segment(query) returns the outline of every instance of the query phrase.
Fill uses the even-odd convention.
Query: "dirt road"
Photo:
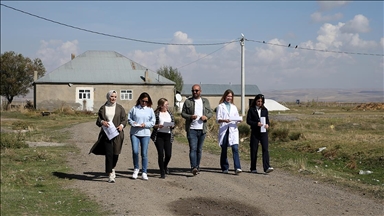
[[[345,191],[335,186],[291,175],[276,167],[274,172],[267,175],[249,173],[249,163],[243,160],[241,164],[244,172],[239,175],[234,175],[233,171],[228,174],[222,174],[219,165],[219,156],[203,152],[201,164],[201,173],[194,178],[190,172],[189,165],[188,146],[184,144],[174,143],[172,157],[169,166],[171,173],[164,179],[160,179],[157,163],[157,155],[155,147],[151,140],[149,148],[148,181],[141,180],[141,173],[136,180],[131,179],[133,168],[129,135],[129,127],[126,128],[123,150],[116,168],[117,177],[115,183],[107,183],[107,177],[104,173],[104,156],[88,155],[90,148],[97,138],[99,128],[92,122],[77,125],[65,130],[73,135],[71,141],[81,150],[80,155],[68,152],[68,163],[74,168],[74,173],[55,173],[59,176],[73,179],[70,187],[86,192],[91,199],[96,200],[109,211],[111,215],[384,215],[383,201],[373,200],[358,194]],[[234,162],[229,159],[231,167]],[[259,165],[258,170],[263,170]]]

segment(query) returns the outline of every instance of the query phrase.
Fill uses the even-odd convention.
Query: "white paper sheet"
[[[266,118],[264,117],[260,117],[260,121],[262,125],[260,129],[260,132],[266,132],[265,123],[266,125]]]
[[[229,119],[231,121],[242,121],[242,116],[230,116]]]
[[[158,129],[159,132],[168,132],[170,131],[170,127],[173,127],[174,126],[174,122],[163,122],[163,127]]]
[[[112,121],[107,122],[109,123],[109,127],[102,126],[104,131],[106,134],[109,140],[110,140],[119,135],[119,132],[116,127],[113,123]]]

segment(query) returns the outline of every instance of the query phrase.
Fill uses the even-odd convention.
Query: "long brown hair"
[[[227,89],[224,93],[219,102],[219,104],[223,103],[228,95],[229,94],[231,93],[232,95],[232,99],[231,103],[234,104],[234,96],[235,96],[232,90],[231,89]]]
[[[160,98],[157,103],[157,107],[155,111],[155,112],[159,112],[160,111],[162,106],[164,106],[165,102],[169,101],[165,98]]]

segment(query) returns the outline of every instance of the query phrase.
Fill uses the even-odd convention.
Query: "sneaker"
[[[165,168],[165,174],[169,175],[170,173],[169,169],[167,168]]]
[[[258,173],[257,170],[251,170],[251,173],[253,173],[257,174]]]
[[[139,171],[139,169],[134,169],[134,171],[132,177],[133,179],[137,179]]]
[[[237,174],[237,175],[243,171],[240,169],[236,169],[235,174]]]
[[[265,172],[265,173],[269,173],[273,171],[274,169],[271,167],[269,167]]]
[[[108,182],[111,183],[115,183],[115,179],[112,174],[109,176]]]
[[[198,170],[196,169],[198,168],[193,168],[192,172],[194,176],[197,175]]]
[[[116,176],[115,169],[112,169],[112,173],[110,174],[114,177],[112,178],[116,178]]]
[[[223,172],[224,174],[228,174],[228,170],[224,170]]]
[[[144,180],[148,180],[148,178],[147,173],[142,173],[142,179]]]

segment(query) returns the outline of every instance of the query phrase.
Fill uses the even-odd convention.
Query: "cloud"
[[[343,14],[339,13],[337,13],[333,15],[322,15],[322,13],[320,12],[313,12],[315,13],[311,14],[311,20],[314,22],[327,22],[341,19],[343,16]]]
[[[71,54],[79,54],[78,43],[80,43],[76,40],[64,42],[60,40],[48,40],[50,41],[41,40],[40,43],[40,47],[37,53],[38,58],[40,58],[45,66],[48,73],[71,60]]]
[[[340,30],[344,33],[365,33],[370,31],[369,22],[369,20],[364,16],[360,14],[358,15],[356,15],[353,20],[348,21]]]
[[[357,15],[351,20],[346,23],[339,22],[338,24],[334,25],[326,23],[322,26],[318,32],[317,42],[315,47],[316,49],[331,50],[354,50],[359,52],[362,50],[376,49],[374,48],[378,46],[378,43],[374,41],[370,41],[361,39],[358,33],[365,30],[370,28],[369,23],[365,17],[361,15]],[[332,55],[330,53],[326,54],[327,56]]]
[[[384,37],[380,39],[380,43],[382,47],[383,49],[384,47]]]
[[[373,73],[368,75],[356,74],[350,82],[344,83],[346,77],[350,77],[351,69],[366,67],[368,63],[361,62],[357,56],[344,53],[340,51],[362,52],[362,50],[376,50],[379,42],[365,40],[357,33],[345,33],[341,31],[345,23],[340,22],[336,24],[324,23],[318,31],[316,39],[303,42],[297,45],[302,49],[286,48],[287,42],[279,38],[275,38],[268,41],[251,49],[251,43],[245,43],[245,78],[246,84],[257,84],[261,90],[270,89],[280,89],[309,87],[314,88],[324,88],[337,86],[342,88],[356,85],[357,80],[367,80],[372,83],[377,79]],[[201,83],[222,84],[226,83],[241,84],[241,51],[239,43],[233,43],[221,48],[197,47],[192,45],[184,46],[165,46],[155,50],[149,51],[136,50],[127,54],[127,57],[155,71],[160,67],[166,65],[179,69],[183,77],[184,83]],[[172,42],[183,43],[193,43],[193,39],[186,33],[178,31],[173,36]],[[373,72],[383,68],[383,63],[378,62],[371,66]],[[313,51],[310,49],[334,51],[330,52]],[[384,37],[380,42],[384,47]],[[220,50],[211,55],[212,50]],[[378,84],[369,84],[370,87]]]
[[[125,55],[129,58],[148,68],[153,71],[155,71],[163,66],[171,66],[174,68],[180,68],[179,72],[186,71],[183,75],[183,79],[188,79],[199,74],[200,73],[204,74],[205,72],[200,67],[205,67],[201,64],[209,64],[209,63],[213,57],[207,53],[201,53],[197,52],[195,46],[191,45],[180,46],[170,45],[154,50],[150,51],[146,51],[136,50]],[[193,43],[193,41],[186,33],[179,31],[174,33],[171,43],[177,43],[182,44]],[[233,49],[231,45],[228,45],[227,51]],[[193,73],[194,70],[200,70],[196,74]],[[199,63],[191,63],[195,61]],[[186,69],[183,67],[187,65]]]
[[[344,6],[350,2],[348,1],[317,1],[317,2],[319,6],[321,11],[325,11],[332,10],[332,9]]]

